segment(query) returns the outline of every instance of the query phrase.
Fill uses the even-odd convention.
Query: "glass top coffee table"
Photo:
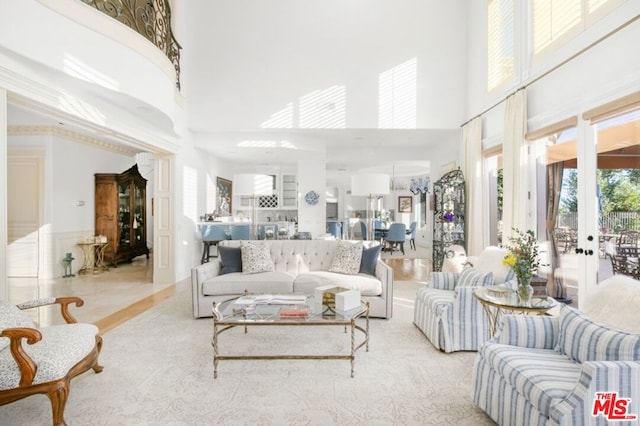
[[[342,359],[350,361],[351,371],[351,377],[354,377],[354,364],[356,351],[363,347],[369,352],[369,302],[361,302],[360,306],[347,311],[338,311],[331,307],[314,300],[314,295],[247,295],[229,300],[220,303],[213,303],[212,309],[213,315],[213,335],[212,339],[214,372],[214,378],[217,378],[218,362],[224,360],[312,359]],[[220,355],[219,335],[226,331],[238,327],[244,327],[244,333],[248,334],[248,328],[262,326],[295,327],[340,326],[344,327],[345,333],[350,329],[350,354],[334,354],[266,355],[255,354],[247,355]],[[356,330],[360,333],[361,340],[356,342]],[[311,348],[300,348],[306,350]]]
[[[490,333],[493,338],[495,334],[502,314],[506,311],[510,313],[533,314],[542,315],[559,304],[556,300],[550,297],[533,297],[530,305],[525,306],[519,303],[515,290],[510,290],[505,286],[497,285],[495,286],[481,287],[474,291],[474,295],[482,305],[489,319],[490,325]]]

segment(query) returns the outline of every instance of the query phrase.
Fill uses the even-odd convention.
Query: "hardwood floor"
[[[127,264],[123,264],[100,275],[79,275],[72,278],[62,278],[50,280],[9,278],[9,297],[12,303],[18,303],[41,297],[58,296],[80,296],[85,302],[85,306],[72,312],[80,322],[94,323],[103,334],[171,297],[178,291],[189,290],[190,283],[188,279],[180,283],[172,285],[156,286],[151,283],[153,264],[142,256]],[[394,281],[426,281],[431,271],[431,260],[422,258],[408,259],[398,257],[383,259],[394,271]],[[47,308],[32,310],[32,319],[42,325],[58,324],[62,322],[59,313]]]
[[[423,282],[427,280],[432,270],[432,263],[431,259],[405,259],[400,258],[396,259],[384,259],[382,260],[394,270],[394,280],[403,281],[419,281]]]

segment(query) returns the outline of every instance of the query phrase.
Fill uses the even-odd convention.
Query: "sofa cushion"
[[[455,286],[458,287],[467,287],[486,286],[493,285],[493,272],[482,272],[473,267],[467,266],[460,273],[457,278]]]
[[[640,361],[640,335],[626,333],[595,323],[578,311],[566,305],[562,305],[559,318],[559,330],[558,351],[566,355],[577,362],[594,361]]]
[[[375,275],[375,270],[377,262],[380,256],[382,245],[377,245],[372,247],[367,248],[363,248],[359,272],[371,275]]]
[[[480,348],[479,354],[509,385],[515,389],[540,412],[545,416],[549,417],[550,408],[558,403],[568,395],[575,387],[581,372],[582,366],[571,360],[566,356],[553,350],[522,347],[494,343],[486,344]]]
[[[264,272],[270,272],[274,270],[274,262],[271,255],[269,246],[263,241],[241,241],[242,273],[245,274],[252,274]]]
[[[378,296],[382,294],[382,283],[376,277],[366,274],[351,275],[341,274],[325,271],[313,271],[299,274],[295,279],[294,284],[294,292],[301,293],[312,294],[316,287],[327,285],[333,285],[353,290],[359,290],[362,296]]]
[[[434,289],[453,291],[455,287],[456,279],[459,273],[449,272],[442,272],[434,271],[431,275],[431,280],[428,286]]]
[[[340,241],[333,258],[329,271],[343,274],[354,275],[359,273],[363,249],[362,248],[362,242]]]
[[[221,275],[229,273],[238,272],[242,272],[242,261],[241,248],[233,247],[219,246],[218,251],[222,267],[220,273]]]
[[[240,294],[245,290],[251,293],[269,293],[273,294],[293,292],[293,283],[295,275],[287,272],[279,271],[274,271],[257,274],[232,273],[215,276],[206,280],[202,284],[202,294],[206,296],[219,295],[236,295]]]

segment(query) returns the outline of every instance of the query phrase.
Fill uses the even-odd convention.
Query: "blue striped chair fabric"
[[[593,416],[594,399],[597,392],[617,392],[620,398],[628,398],[632,401],[640,401],[640,362],[627,360],[591,361],[577,362],[562,351],[560,340],[574,341],[580,347],[589,347],[603,343],[602,339],[596,339],[592,342],[580,342],[581,336],[590,332],[584,330],[589,327],[587,320],[577,328],[562,327],[560,317],[549,317],[505,315],[499,334],[481,347],[474,363],[472,397],[474,402],[499,424],[522,425],[609,425],[603,413]],[[617,356],[609,351],[606,356],[616,356],[623,360],[639,355],[637,347],[628,344]],[[631,338],[629,334],[620,332],[618,341]],[[570,308],[563,306],[561,311],[567,311],[569,316],[575,313]],[[629,414],[640,415],[636,405],[632,405],[634,412]],[[594,350],[592,357],[601,356]],[[581,329],[581,334],[572,334]],[[602,333],[599,329],[591,332]]]
[[[418,290],[414,310],[414,323],[425,335],[436,348],[447,353],[466,350],[477,350],[490,336],[490,323],[485,310],[473,294],[480,284],[485,285],[493,285],[493,279],[492,274],[474,273],[473,268],[466,267],[462,273],[444,272],[433,272],[430,283]],[[474,285],[470,285],[460,281],[460,276]]]

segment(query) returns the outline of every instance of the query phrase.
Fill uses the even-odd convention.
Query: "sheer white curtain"
[[[525,136],[527,129],[527,110],[526,89],[520,89],[506,99],[504,124],[503,159],[503,209],[502,242],[507,244],[512,234],[512,228],[516,228],[526,232],[529,226],[528,215],[528,154]]]
[[[466,182],[466,246],[467,254],[474,256],[479,255],[484,247],[483,238],[483,231],[485,212],[482,203],[482,124],[481,117],[477,117],[462,127],[461,154],[461,169],[464,175]]]

